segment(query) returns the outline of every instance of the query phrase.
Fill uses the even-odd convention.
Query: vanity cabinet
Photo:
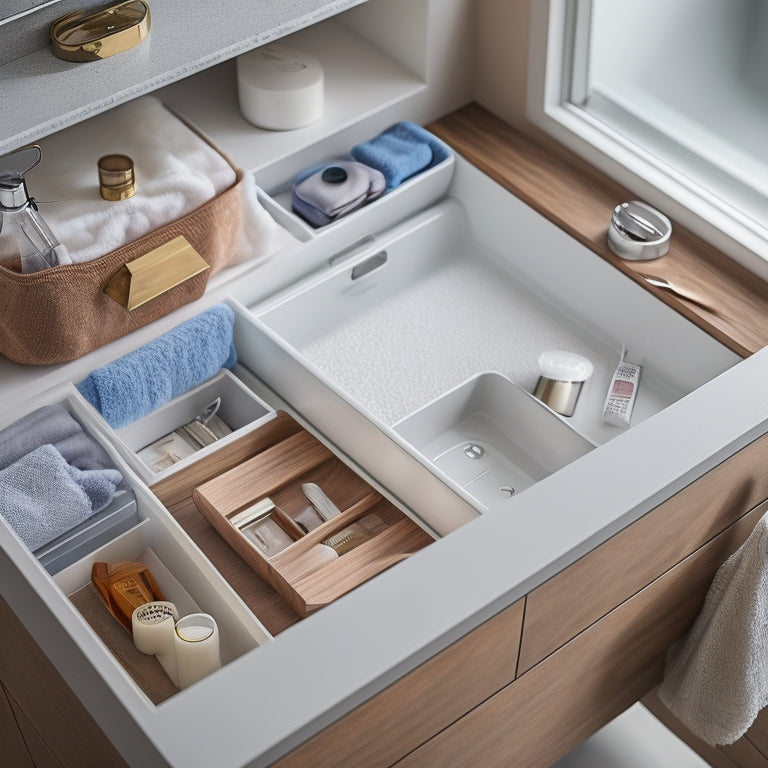
[[[428,768],[437,765],[453,768],[472,765],[514,765],[523,768],[546,768],[649,691],[660,680],[667,648],[692,622],[700,609],[714,571],[747,537],[765,508],[758,508],[650,584],[458,722],[398,763],[398,768]]]
[[[118,100],[156,89],[162,101],[206,134],[256,181],[259,198],[281,228],[285,247],[259,265],[243,264],[215,276],[200,302],[70,364],[36,370],[0,361],[0,428],[37,405],[66,399],[119,461],[139,494],[141,522],[113,551],[153,549],[226,632],[235,647],[221,669],[157,705],[129,676],[72,605],[64,582],[52,579],[1,523],[0,728],[23,765],[175,766],[367,768],[497,765],[547,766],[659,683],[666,648],[691,624],[715,569],[749,534],[767,499],[768,409],[764,396],[768,356],[759,352],[741,363],[733,348],[694,327],[567,234],[505,188],[503,176],[517,167],[502,136],[490,142],[476,105],[430,124],[471,100],[475,4],[465,0],[339,0],[311,18],[309,1],[300,4],[302,25],[343,10],[342,15],[298,31],[292,40],[326,64],[327,110],[319,122],[293,132],[262,132],[241,119],[236,101],[233,55],[290,30],[277,24],[194,60],[187,80],[177,63],[142,80],[135,70],[152,46],[107,67],[136,82]],[[468,491],[414,449],[383,417],[364,406],[300,349],[320,324],[331,333],[402,293],[427,287],[448,265],[450,296],[472,294],[473,276],[487,288],[514,286],[491,301],[478,291],[462,317],[481,318],[507,342],[527,321],[536,331],[501,349],[492,333],[482,340],[495,354],[486,367],[513,367],[529,390],[541,344],[561,339],[589,346],[601,370],[584,391],[572,428],[593,427],[586,452],[493,508],[483,508]],[[430,544],[304,620],[231,549],[194,506],[193,489],[250,457],[282,428],[273,411],[284,410],[429,533]],[[71,386],[94,368],[130,351],[219,300],[235,310],[238,388],[255,392],[269,405],[233,441],[159,477],[127,457],[142,444],[98,421]],[[455,147],[492,146],[506,167],[485,176],[462,157],[334,227],[316,232],[294,216],[286,199],[295,173],[405,119],[428,125]],[[400,318],[422,343],[429,333],[449,339],[453,356],[418,371],[394,365],[376,380],[396,409],[405,407],[394,378],[433,382],[462,365],[480,343],[440,325],[457,307],[452,299],[428,317]],[[627,335],[647,364],[633,428],[620,434],[598,421],[606,384]],[[3,136],[6,148],[63,126],[32,111]],[[81,110],[71,106],[72,86],[57,102],[67,123],[109,106],[99,83]],[[350,284],[348,271],[384,252],[372,279]],[[360,338],[337,356],[349,370],[360,366]],[[58,63],[46,82],[53,88],[67,78]],[[521,136],[515,152],[540,157]],[[521,307],[534,308],[547,322],[523,318]],[[378,352],[384,335],[364,334]],[[604,214],[591,210],[596,238]],[[450,142],[457,123],[464,133],[463,143]],[[14,78],[23,65],[11,63],[4,72]],[[446,377],[439,395],[457,384]]]
[[[716,569],[739,547],[768,508],[768,478],[763,470],[768,454],[768,438],[763,436],[526,596],[519,660],[515,679],[498,675],[493,682],[502,688],[444,730],[433,729],[434,738],[412,751],[414,734],[409,719],[398,724],[403,699],[407,702],[420,674],[438,674],[437,659],[423,666],[277,763],[280,768],[297,768],[317,753],[335,755],[339,765],[389,765],[383,758],[394,754],[382,745],[403,742],[398,768],[452,767],[513,764],[518,768],[546,768],[660,683],[667,649],[694,621]],[[363,762],[344,762],[342,758],[357,732],[366,749]],[[486,656],[475,655],[470,663],[473,676],[487,673]],[[470,648],[477,633],[492,633],[499,617],[460,641]],[[511,652],[517,635],[498,635],[499,648]],[[394,734],[377,732],[382,716],[399,730]],[[453,686],[458,680],[433,680],[432,687]],[[377,712],[378,717],[370,721],[365,714]]]
[[[6,761],[21,768],[34,768],[34,764],[24,739],[6,690],[0,686],[0,743],[2,743]]]
[[[0,702],[3,707],[3,764],[14,768],[29,765],[37,768],[101,766],[120,768],[127,765],[4,600],[0,599],[0,679],[5,700]],[[13,717],[17,725],[16,734],[10,729],[6,741],[5,732],[11,723],[5,716],[6,712]]]

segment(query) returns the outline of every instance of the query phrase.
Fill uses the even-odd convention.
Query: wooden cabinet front
[[[527,599],[525,625],[520,656],[520,672],[527,670],[651,582],[768,497],[768,474],[765,470],[768,454],[768,437],[764,435],[672,497],[530,593]]]
[[[700,609],[713,574],[722,562],[745,540],[764,511],[762,507],[754,510],[526,673],[453,725],[397,763],[398,768],[469,768],[475,766],[514,766],[518,768],[546,768],[653,688],[661,679],[667,647],[691,624]]]
[[[8,700],[24,733],[30,752],[34,754],[34,766],[56,765],[74,768],[102,767],[120,768],[126,764],[6,603],[0,598],[0,679],[8,694]]]
[[[305,743],[275,764],[275,768],[360,768],[385,768],[440,731],[514,679],[523,613],[523,600],[505,610],[431,659],[344,718]]]

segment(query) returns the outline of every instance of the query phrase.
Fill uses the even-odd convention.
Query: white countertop
[[[81,63],[66,62],[55,58],[47,47],[0,67],[2,81],[3,107],[0,119],[0,155],[43,136],[285,35],[359,4],[364,0],[229,0],[225,6],[200,0],[157,0],[151,3],[152,27],[147,39],[131,50],[100,61]],[[0,25],[0,43],[6,30]]]

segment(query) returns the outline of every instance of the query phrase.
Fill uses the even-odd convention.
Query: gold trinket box
[[[94,61],[121,53],[137,45],[145,39],[149,33],[151,25],[151,16],[149,7],[144,0],[129,0],[92,13],[87,13],[81,10],[63,16],[53,22],[50,29],[52,51],[56,57],[67,61],[80,62]]]

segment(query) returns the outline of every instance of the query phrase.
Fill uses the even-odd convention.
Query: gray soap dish
[[[506,500],[590,451],[594,446],[532,395],[499,373],[490,372],[476,375],[395,424],[393,429],[440,471],[467,491],[486,510]]]

